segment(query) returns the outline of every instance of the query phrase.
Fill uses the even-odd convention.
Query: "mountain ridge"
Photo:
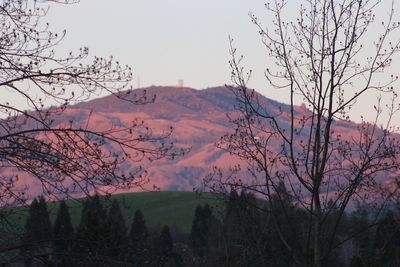
[[[89,124],[93,129],[103,130],[110,126],[124,127],[136,119],[142,120],[152,129],[159,131],[173,127],[171,139],[178,147],[191,147],[190,153],[182,157],[171,160],[162,159],[155,162],[143,162],[144,167],[148,170],[150,181],[147,188],[152,190],[154,185],[162,190],[192,190],[201,186],[203,178],[211,171],[213,166],[218,166],[226,169],[234,165],[243,163],[242,161],[217,148],[214,143],[224,135],[232,131],[232,125],[227,118],[227,114],[234,115],[236,102],[235,97],[226,87],[212,87],[201,90],[185,87],[154,86],[147,88],[133,90],[137,95],[141,95],[145,90],[150,99],[156,94],[155,102],[142,105],[136,105],[111,95],[76,104],[68,107],[64,114],[60,115],[59,122],[71,120],[79,124]],[[260,101],[271,114],[282,114],[279,118],[284,125],[289,125],[289,106],[267,98],[259,94]],[[358,124],[346,121],[337,121],[335,132],[340,132],[347,138],[357,129]],[[304,105],[295,107],[295,111],[301,114],[309,112]],[[33,182],[26,178],[25,180],[30,186],[35,188],[33,192],[37,191],[39,185],[32,186]],[[129,164],[123,168],[129,169]]]

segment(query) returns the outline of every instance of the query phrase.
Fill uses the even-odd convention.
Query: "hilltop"
[[[235,111],[234,107],[236,103],[234,95],[225,87],[216,87],[199,90],[191,88],[165,87],[153,87],[132,91],[139,96],[145,91],[148,97],[156,96],[155,102],[142,105],[136,105],[112,95],[77,104],[69,107],[62,116],[58,118],[59,123],[71,120],[82,125],[87,124],[90,115],[89,124],[90,128],[102,130],[112,125],[118,127],[127,125],[136,119],[143,120],[154,132],[166,130],[173,126],[172,140],[176,146],[192,148],[184,157],[179,157],[173,160],[160,160],[153,162],[143,162],[144,166],[149,172],[148,176],[150,180],[147,187],[151,190],[155,184],[160,190],[179,191],[190,191],[201,186],[204,177],[211,171],[213,166],[227,168],[243,162],[235,158],[215,147],[215,143],[221,136],[232,131],[232,127],[226,115],[235,116]],[[280,114],[279,118],[282,125],[289,125],[289,106],[259,95],[260,101],[270,114]],[[340,133],[346,139],[358,134],[357,124],[346,121],[336,121],[335,126],[335,132]],[[21,181],[30,186],[30,195],[34,195],[42,189],[39,184],[25,176]],[[308,110],[302,105],[295,108],[295,112],[307,114]],[[127,170],[133,166],[124,165]]]

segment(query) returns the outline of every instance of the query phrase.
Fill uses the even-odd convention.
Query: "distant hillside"
[[[150,183],[147,185],[150,190],[154,184],[161,189],[170,191],[183,190],[189,191],[201,185],[203,179],[211,170],[213,166],[226,168],[242,162],[235,158],[215,147],[215,143],[223,135],[232,131],[232,127],[227,118],[227,114],[234,116],[235,112],[234,107],[236,102],[233,94],[226,87],[218,87],[199,90],[188,88],[166,87],[150,87],[145,89],[149,98],[156,94],[156,99],[154,103],[143,105],[137,105],[118,99],[113,95],[77,104],[68,108],[65,113],[58,120],[59,124],[73,119],[75,123],[86,125],[89,114],[92,112],[89,123],[92,130],[107,129],[110,125],[119,126],[129,125],[135,119],[143,120],[155,131],[160,131],[174,127],[172,139],[177,146],[191,147],[190,153],[174,160],[161,160],[154,162],[142,162],[149,172]],[[289,106],[266,98],[260,95],[260,101],[270,114],[276,114],[280,112],[279,120],[282,125],[289,125]],[[335,126],[335,132],[341,134],[343,139],[350,138],[357,134],[357,124],[345,121],[336,121]],[[40,193],[42,189],[41,185],[26,176],[21,175],[20,181],[30,187],[30,195],[34,196]],[[303,106],[298,106],[294,111],[307,115],[308,110]],[[134,90],[134,93],[141,94],[144,89]],[[133,166],[126,164],[124,168],[128,170]]]

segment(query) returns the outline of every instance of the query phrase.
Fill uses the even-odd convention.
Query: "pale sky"
[[[261,73],[263,68],[264,51],[259,39],[257,29],[252,25],[248,16],[249,11],[263,11],[263,0],[204,0],[200,1],[184,0],[82,0],[79,4],[68,6],[56,6],[51,9],[49,20],[56,29],[67,29],[68,35],[64,43],[68,49],[75,49],[82,45],[88,46],[93,54],[100,55],[112,55],[119,60],[132,66],[137,80],[138,77],[142,86],[157,85],[175,85],[179,79],[183,79],[186,85],[197,89],[213,86],[222,85],[230,81],[229,56],[229,47],[228,36],[232,35],[237,40],[236,45],[240,47],[249,59],[249,65],[258,65]],[[264,81],[253,82],[261,87]]]
[[[67,29],[67,36],[59,50],[76,50],[82,46],[89,46],[92,55],[107,56],[112,55],[121,62],[130,65],[133,69],[135,75],[134,88],[139,84],[143,87],[153,85],[175,85],[179,79],[184,80],[185,85],[198,89],[230,83],[229,50],[228,35],[232,36],[238,49],[245,57],[245,66],[252,69],[254,73],[249,85],[268,97],[283,102],[287,102],[287,94],[278,92],[270,89],[263,75],[264,71],[269,60],[265,49],[262,45],[257,29],[250,21],[248,13],[253,11],[267,26],[270,18],[264,6],[264,0],[102,0],[82,0],[76,5],[58,5],[52,6],[47,18],[53,29],[58,30]],[[385,17],[391,6],[391,0],[383,0],[377,12],[378,19]],[[296,0],[289,0],[289,15],[294,19],[298,9],[294,6],[300,2]]]

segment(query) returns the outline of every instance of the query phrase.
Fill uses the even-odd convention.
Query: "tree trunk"
[[[314,248],[313,246],[314,252],[314,267],[321,267],[321,251],[320,236],[321,228],[320,230],[321,212],[321,206],[319,197],[319,193],[315,193],[314,196],[315,209],[314,222]]]

